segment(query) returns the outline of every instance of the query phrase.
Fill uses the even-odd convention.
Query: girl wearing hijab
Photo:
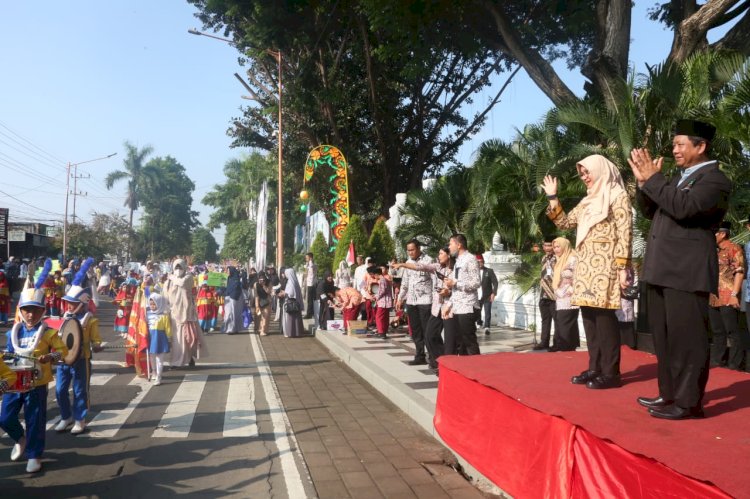
[[[171,321],[166,312],[166,301],[164,297],[157,293],[151,293],[148,299],[149,307],[146,315],[148,324],[148,353],[151,359],[151,363],[154,367],[156,375],[154,381],[155,386],[161,385],[162,379],[163,366],[166,355],[170,352],[171,334]]]
[[[253,286],[253,292],[255,319],[254,323],[256,331],[262,336],[266,336],[268,332],[270,318],[272,305],[272,288],[265,271],[261,271],[258,275],[256,281]]]
[[[235,267],[230,266],[228,269],[229,273],[225,294],[224,314],[222,332],[229,334],[234,334],[239,332],[243,327],[242,321],[243,297],[240,275],[238,271]]]
[[[553,251],[556,257],[556,264],[553,270],[552,287],[556,297],[555,301],[556,309],[554,318],[555,332],[553,344],[549,351],[574,351],[579,344],[578,316],[579,312],[579,307],[571,303],[574,288],[573,279],[577,262],[577,256],[568,239],[559,237],[553,240]]]
[[[286,268],[283,273],[284,277],[282,284],[284,289],[278,293],[279,298],[284,298],[284,304],[282,308],[282,330],[285,337],[298,337],[303,334],[304,328],[302,317],[303,302],[301,289],[296,274],[292,268]],[[290,303],[296,301],[296,306]]]
[[[564,212],[557,198],[557,179],[549,175],[545,176],[543,186],[549,202],[547,214],[559,229],[576,228],[576,250],[578,258],[573,280],[573,292],[571,304],[580,306],[589,354],[589,364],[588,369],[571,378],[573,384],[584,384],[593,390],[621,387],[620,372],[620,335],[615,310],[620,308],[621,289],[627,286],[627,269],[630,265],[632,237],[632,207],[617,166],[601,155],[591,155],[576,164],[579,176],[587,188],[587,194],[575,208],[568,213]]]

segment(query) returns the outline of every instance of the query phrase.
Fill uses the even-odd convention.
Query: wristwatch
[[[732,291],[731,294],[732,297],[736,297],[738,296],[738,292]]]

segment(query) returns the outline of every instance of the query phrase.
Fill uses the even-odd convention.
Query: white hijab
[[[586,197],[582,199],[578,206],[582,209],[578,219],[576,237],[576,248],[580,247],[591,229],[598,223],[606,219],[609,214],[611,205],[621,194],[626,192],[622,178],[618,169],[613,163],[603,156],[599,155],[592,155],[583,159],[576,165],[579,173],[582,167],[588,170],[590,178],[594,181],[592,186],[588,189]]]

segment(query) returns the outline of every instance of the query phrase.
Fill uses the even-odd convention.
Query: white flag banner
[[[267,228],[268,192],[267,181],[264,181],[259,195],[256,222],[256,249],[255,253],[257,270],[260,271],[265,268],[266,264],[267,244]]]

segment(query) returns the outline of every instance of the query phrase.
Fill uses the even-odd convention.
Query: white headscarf
[[[166,313],[166,309],[167,305],[166,300],[163,296],[157,293],[151,293],[149,296],[149,311],[156,315],[163,315]],[[156,310],[150,310],[150,302],[153,301],[156,306]]]
[[[587,169],[590,178],[594,181],[592,186],[588,189],[586,197],[582,199],[579,205],[581,213],[578,219],[576,237],[576,248],[579,248],[593,226],[607,218],[612,204],[621,194],[626,192],[622,178],[618,169],[613,163],[603,156],[599,155],[591,155],[578,162],[577,167],[579,174],[582,167]]]

